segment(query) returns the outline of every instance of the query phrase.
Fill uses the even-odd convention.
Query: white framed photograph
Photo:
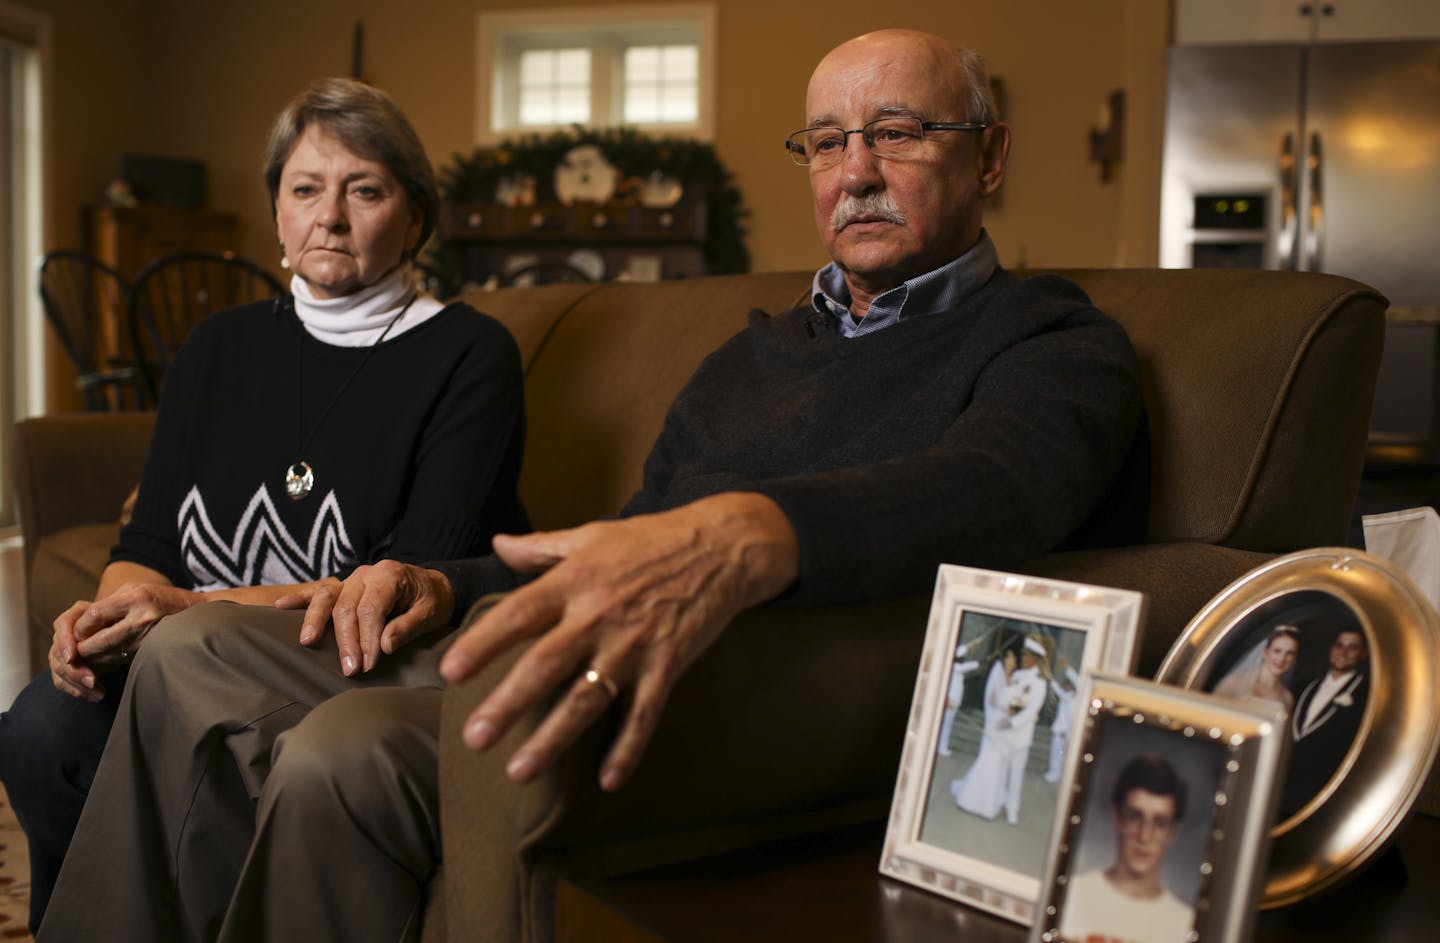
[[[1065,768],[1062,807],[1053,831],[1039,918],[1032,926],[1030,943],[1124,939],[1133,943],[1236,943],[1248,939],[1263,878],[1268,833],[1287,747],[1284,707],[1270,701],[1226,699],[1137,679],[1098,675],[1084,679],[1074,736],[1078,744]]]
[[[1404,572],[1381,557],[1350,548],[1319,548],[1281,556],[1237,580],[1198,613],[1162,663],[1156,680],[1184,688],[1275,703],[1288,713],[1286,732],[1290,748],[1272,829],[1273,845],[1260,906],[1265,909],[1288,905],[1336,886],[1377,855],[1413,811],[1440,749],[1440,616]]]
[[[944,564],[939,569],[880,866],[884,874],[1027,925],[1034,921],[1045,857],[1061,790],[1077,693],[1084,675],[1093,671],[1126,674],[1131,668],[1144,606],[1144,595],[1131,591]]]

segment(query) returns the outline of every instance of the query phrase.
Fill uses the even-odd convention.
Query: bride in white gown
[[[1296,625],[1280,624],[1273,628],[1264,640],[1256,645],[1234,665],[1213,689],[1213,693],[1233,697],[1247,697],[1268,700],[1281,704],[1288,709],[1293,709],[1295,697],[1288,688],[1293,667],[1300,648],[1301,631]]]
[[[1009,715],[1008,693],[1010,676],[1016,665],[1016,654],[1008,649],[993,663],[987,679],[983,704],[983,730],[978,756],[964,776],[951,782],[950,789],[960,809],[991,819],[999,813],[1006,796],[1007,776],[1009,768],[1008,753],[1002,741],[1004,735],[998,722]]]

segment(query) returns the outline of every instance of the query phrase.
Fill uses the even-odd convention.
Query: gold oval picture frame
[[[1299,642],[1274,647],[1291,650],[1289,673],[1291,764],[1283,779],[1319,783],[1312,795],[1283,795],[1271,835],[1271,856],[1260,904],[1262,910],[1288,905],[1329,889],[1356,872],[1382,850],[1415,807],[1440,746],[1440,702],[1433,696],[1440,682],[1440,617],[1403,571],[1380,557],[1350,548],[1317,548],[1280,557],[1233,582],[1192,619],[1161,665],[1156,681],[1193,690],[1212,691],[1283,634]],[[1354,671],[1340,687],[1319,695],[1312,691],[1337,663],[1343,668],[1353,653],[1357,631],[1363,639],[1363,653]],[[1318,748],[1300,741],[1322,742],[1318,730],[1330,723],[1333,759],[1318,759]],[[1325,707],[1310,710],[1309,701],[1328,696]],[[1273,690],[1257,679],[1254,691]],[[1354,731],[1347,744],[1340,731]]]

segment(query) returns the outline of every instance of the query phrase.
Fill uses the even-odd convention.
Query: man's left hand
[[[609,708],[615,691],[625,711],[621,729],[601,767],[600,784],[606,790],[616,789],[632,774],[656,726],[675,681],[741,611],[775,596],[796,579],[799,547],[789,520],[771,499],[752,493],[726,493],[703,499],[670,511],[520,537],[496,537],[495,550],[512,569],[543,575],[508,595],[463,631],[441,660],[440,673],[451,684],[470,678],[501,653],[527,639],[536,640],[467,720],[463,735],[468,746],[482,751],[498,741],[519,717],[553,693],[564,690],[547,716],[509,760],[507,773],[521,783],[539,774]]]

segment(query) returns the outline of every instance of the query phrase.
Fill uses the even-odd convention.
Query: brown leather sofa
[[[509,660],[447,694],[441,752],[445,862],[427,911],[426,940],[547,940],[551,934],[555,877],[571,871],[619,872],[882,816],[892,791],[929,598],[918,596],[867,606],[801,611],[758,610],[741,617],[680,681],[644,762],[632,782],[615,794],[600,794],[595,780],[610,728],[598,728],[539,781],[520,788],[504,777],[503,760],[536,717],[490,754],[477,756],[459,745],[459,724]],[[1150,674],[1193,613],[1226,584],[1276,553],[1345,542],[1362,465],[1372,393],[1383,335],[1384,298],[1360,284],[1331,276],[1274,272],[1109,270],[1066,272],[1128,329],[1140,355],[1153,442],[1150,538],[1144,546],[1049,555],[1026,566],[1029,572],[1144,590],[1150,599],[1138,670]],[[614,511],[635,487],[666,407],[700,358],[741,327],[749,307],[781,310],[806,294],[810,273],[770,273],[652,284],[570,285],[506,290],[469,299],[510,326],[526,361],[529,440],[520,490],[538,528],[559,527]],[[19,425],[19,482],[33,636],[41,664],[49,622],[64,605],[94,588],[121,501],[138,474],[147,416],[51,416]]]

